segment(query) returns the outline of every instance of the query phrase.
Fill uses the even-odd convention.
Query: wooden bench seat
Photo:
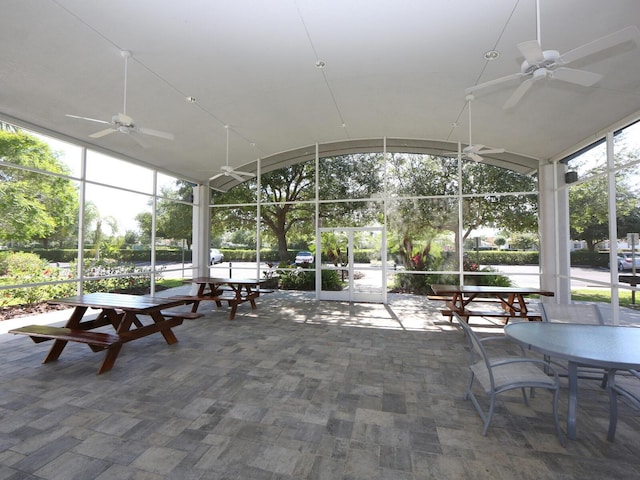
[[[226,301],[230,299],[236,299],[235,294],[234,296],[212,295],[205,295],[197,296],[199,295],[180,295],[169,297],[172,299],[183,300],[189,304],[196,302],[209,301]]]
[[[511,313],[507,311],[495,310],[488,310],[484,311],[476,310],[469,310],[464,313],[456,312],[461,316],[477,316],[500,317],[517,317],[521,315]],[[440,312],[442,315],[449,316],[453,316],[453,311],[450,309],[441,309]]]
[[[452,299],[452,297],[450,296],[436,295],[427,295],[427,299],[433,301],[451,301]]]
[[[61,327],[56,327],[41,325],[31,325],[11,330],[8,333],[28,335],[36,343],[52,340],[70,341],[87,344],[95,351],[110,347],[114,345],[123,343],[123,339],[119,335],[107,333]]]
[[[200,318],[204,316],[204,314],[195,312],[162,311],[161,310],[161,314],[166,318],[179,318],[185,320],[192,320]]]
[[[444,295],[427,295],[427,299],[434,301],[452,302],[453,298],[452,296]],[[474,303],[478,302],[499,304],[503,302],[498,299],[490,297],[475,297],[473,300]]]
[[[485,311],[471,310],[459,315],[468,323],[468,319],[473,316],[477,317],[503,318],[508,320],[512,318],[515,319],[525,319],[529,321],[541,321],[540,313],[532,313],[525,315],[513,314],[507,311],[491,310]],[[452,322],[453,311],[449,309],[441,309],[440,312],[443,316],[449,317],[449,321]]]

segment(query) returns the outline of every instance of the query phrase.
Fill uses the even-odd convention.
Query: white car
[[[621,271],[628,270],[632,270],[633,262],[631,254],[626,253],[622,253],[617,255],[618,261],[618,270]],[[635,254],[635,264],[636,270],[640,272],[640,253]]]
[[[211,247],[210,252],[210,264],[213,265],[218,263],[222,263],[224,261],[224,257],[223,253],[219,250]]]
[[[314,257],[312,253],[308,251],[301,251],[299,252],[298,252],[295,258],[295,263],[298,264],[309,264],[313,263],[314,259]]]

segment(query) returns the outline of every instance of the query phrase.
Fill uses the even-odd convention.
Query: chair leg
[[[608,389],[610,405],[610,412],[609,425],[607,437],[607,441],[613,442],[615,436],[617,425],[617,394],[610,384],[608,385]]]
[[[561,429],[560,422],[559,424],[558,405],[559,398],[560,388],[554,389],[553,404],[553,410],[554,420],[558,437],[561,445],[565,448],[565,438]]]
[[[484,428],[482,434],[484,436],[486,436],[489,427],[491,422],[495,407],[495,394],[492,394],[491,397],[490,401],[489,410],[486,416]]]
[[[522,388],[521,389],[523,397],[524,403],[527,406],[529,406],[528,400],[526,392],[526,388],[524,387]]]
[[[464,400],[468,400],[471,392],[474,380],[475,377],[473,372],[471,370],[470,377],[468,383],[467,389],[464,398]]]

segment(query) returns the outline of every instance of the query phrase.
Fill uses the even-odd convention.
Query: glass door
[[[386,240],[383,227],[363,227],[361,228],[323,228],[319,230],[320,247],[317,262],[319,268],[317,272],[316,284],[317,295],[320,300],[387,303],[386,288]],[[332,285],[336,282],[321,282],[329,275],[338,276],[343,288],[339,290],[328,290],[323,283]]]

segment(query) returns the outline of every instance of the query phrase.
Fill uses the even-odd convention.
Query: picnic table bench
[[[464,286],[448,285],[432,285],[431,287],[437,299],[445,302],[445,308],[441,309],[440,313],[452,320],[453,313],[456,313],[468,323],[470,316],[482,317],[503,318],[507,324],[510,318],[517,318],[531,320],[541,320],[540,313],[529,313],[528,306],[525,297],[529,295],[554,296],[553,292],[543,290],[535,288],[479,286],[471,285]],[[495,304],[497,308],[480,310],[468,307],[472,303]]]
[[[229,316],[229,320],[233,320],[237,311],[238,306],[245,302],[249,302],[253,310],[257,308],[255,301],[260,295],[261,291],[259,287],[265,281],[254,279],[241,279],[210,277],[196,277],[184,281],[198,285],[198,289],[196,295],[182,295],[171,297],[183,301],[188,304],[192,304],[192,312],[196,312],[201,302],[206,301],[214,301],[217,307],[222,307],[222,302],[226,302],[231,309]]]
[[[9,333],[27,335],[36,343],[54,340],[53,344],[43,363],[48,363],[58,359],[69,341],[88,345],[95,352],[106,350],[106,354],[97,374],[111,370],[118,356],[123,344],[156,333],[162,334],[168,345],[178,342],[172,330],[186,319],[194,319],[203,315],[197,313],[166,310],[186,303],[182,300],[145,296],[110,293],[92,293],[61,299],[50,300],[51,304],[74,306],[74,309],[64,327],[34,325],[30,325],[10,330]],[[100,313],[93,320],[84,317],[89,308],[100,309]],[[93,330],[111,325],[115,333]],[[153,321],[149,324],[143,323],[139,316],[149,316]]]

